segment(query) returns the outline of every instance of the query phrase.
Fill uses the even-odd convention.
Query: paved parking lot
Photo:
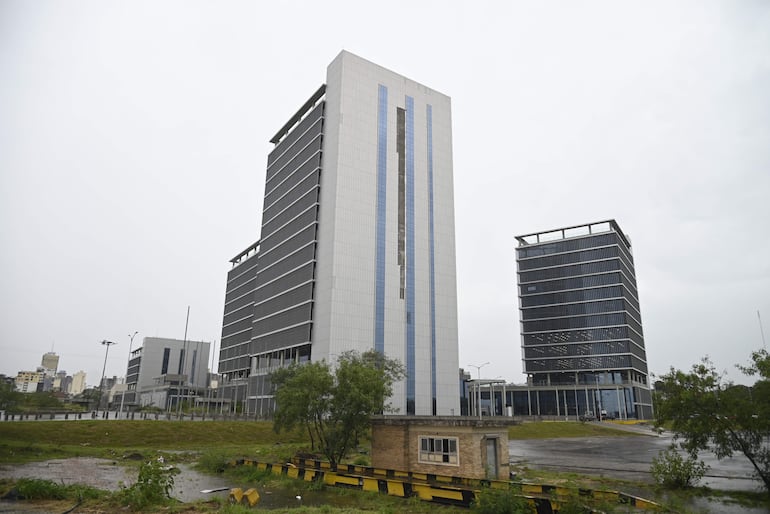
[[[508,442],[512,469],[525,465],[531,468],[568,471],[639,481],[653,482],[649,471],[652,460],[660,451],[666,449],[672,442],[671,435],[665,434],[659,437],[647,435],[632,437],[599,437],[532,440],[516,440]],[[738,456],[720,461],[711,453],[706,453],[700,456],[710,467],[701,485],[723,490],[756,490],[761,487],[761,482],[751,478],[753,469],[746,457]]]

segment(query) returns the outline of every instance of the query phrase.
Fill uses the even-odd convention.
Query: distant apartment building
[[[82,393],[86,388],[86,373],[82,370],[77,372],[72,376],[72,380],[69,387],[66,391],[73,395],[78,395]]]
[[[66,371],[62,370],[61,371],[57,371],[53,381],[53,390],[67,393],[71,389],[72,377],[67,375]]]
[[[208,360],[210,349],[210,343],[201,341],[188,341],[164,338],[145,337],[141,347],[131,351],[126,374],[125,389],[118,387],[112,399],[113,403],[121,403],[121,395],[125,394],[123,404],[129,408],[152,405],[165,410],[177,406],[180,401],[190,400],[206,388],[208,384]]]
[[[25,393],[33,393],[43,390],[44,382],[44,373],[40,371],[19,371],[15,380],[15,389],[20,392]]]

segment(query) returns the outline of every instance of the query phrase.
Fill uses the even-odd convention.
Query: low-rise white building
[[[131,352],[127,370],[124,406],[133,407],[153,405],[162,409],[167,409],[195,396],[197,391],[205,390],[208,384],[208,371],[210,347],[209,342],[150,337],[145,337],[141,347]],[[115,391],[113,404],[121,402],[121,391]]]

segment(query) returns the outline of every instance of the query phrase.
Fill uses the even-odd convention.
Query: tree
[[[22,398],[22,393],[16,391],[13,383],[11,382],[0,381],[0,410],[5,411],[15,411]]]
[[[290,431],[298,426],[305,426],[311,441],[311,448],[315,451],[316,433],[323,428],[324,419],[328,416],[330,400],[334,392],[334,380],[329,365],[324,361],[299,364],[293,364],[286,368],[281,368],[271,373],[271,380],[276,389],[275,395],[277,408],[274,414],[274,428],[278,433],[282,430]]]
[[[32,412],[36,412],[63,409],[62,402],[50,392],[34,392],[32,393],[24,393],[21,402],[25,411]]]
[[[397,361],[386,357],[378,352],[371,350],[361,354],[354,351],[345,352],[339,358],[334,369],[325,361],[296,364],[277,370],[271,374],[271,380],[275,388],[276,411],[274,417],[274,429],[278,432],[304,426],[308,432],[314,450],[317,446],[328,459],[333,469],[366,432],[369,427],[370,416],[394,410],[387,401],[392,394],[393,383],[404,376],[403,366]]]
[[[770,492],[770,386],[770,356],[763,350],[752,354],[752,365],[738,368],[750,375],[759,374],[762,378],[751,387],[736,385],[725,381],[723,375],[718,373],[709,359],[705,358],[688,373],[671,368],[670,372],[660,377],[660,388],[656,388],[656,422],[658,426],[669,423],[675,439],[694,458],[700,450],[712,450],[719,459],[730,457],[735,453],[743,454],[751,463],[757,477],[763,481],[766,489]]]

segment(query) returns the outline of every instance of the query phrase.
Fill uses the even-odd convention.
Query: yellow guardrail
[[[231,466],[246,465],[274,474],[307,481],[321,481],[328,486],[352,488],[406,498],[414,496],[426,501],[469,507],[481,489],[487,487],[499,489],[519,487],[521,493],[538,513],[550,513],[559,509],[560,502],[568,498],[582,497],[628,505],[643,510],[662,510],[660,505],[652,501],[617,491],[582,489],[514,481],[488,480],[402,471],[353,465],[340,465],[334,472],[327,461],[296,459],[291,463],[274,464],[241,459],[229,462]],[[232,492],[240,489],[232,489],[231,502],[234,498]],[[244,503],[239,496],[238,503]]]

